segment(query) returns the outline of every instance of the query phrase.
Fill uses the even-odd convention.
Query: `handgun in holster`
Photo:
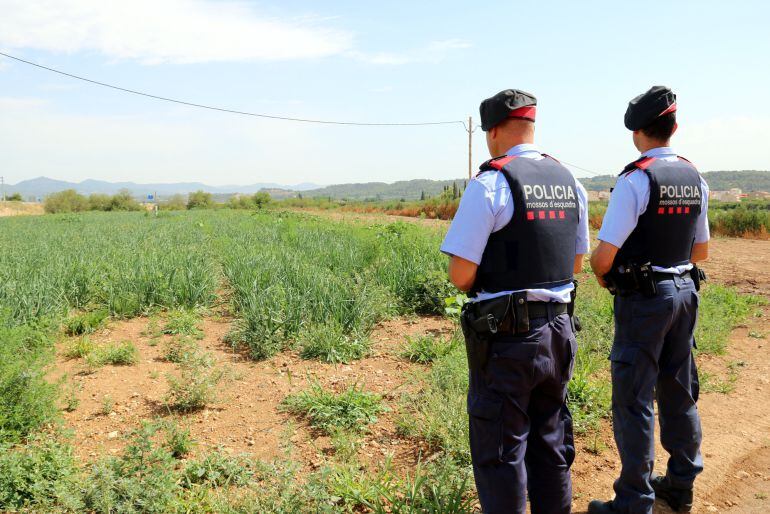
[[[613,295],[628,296],[634,292],[638,292],[645,296],[650,297],[657,295],[657,285],[651,263],[648,262],[643,264],[639,264],[631,263],[619,266],[614,269],[604,277],[605,281],[608,285],[608,289]]]
[[[696,291],[700,291],[701,283],[706,281],[707,279],[706,273],[700,268],[694,264],[692,270],[690,271],[690,275],[693,281]]]
[[[461,325],[465,338],[468,361],[470,369],[480,370],[484,368],[488,359],[490,340],[497,334],[501,332],[516,333],[524,333],[529,331],[529,320],[527,308],[526,292],[521,292],[502,296],[480,302],[469,302],[464,305],[461,316]]]

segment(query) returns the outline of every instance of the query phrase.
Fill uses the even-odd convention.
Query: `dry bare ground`
[[[216,402],[198,413],[183,415],[168,412],[162,405],[167,388],[165,376],[176,368],[161,358],[165,335],[155,341],[143,334],[149,321],[145,318],[114,322],[91,338],[98,342],[132,340],[141,351],[139,365],[121,367],[107,366],[86,374],[82,360],[67,360],[62,353],[69,341],[61,340],[53,379],[66,374],[80,403],[76,410],[64,414],[67,426],[73,429],[76,453],[84,462],[106,453],[117,453],[126,442],[121,436],[148,418],[173,418],[189,428],[198,444],[197,453],[222,445],[227,452],[247,453],[259,458],[280,458],[289,446],[307,469],[316,468],[332,447],[328,437],[319,435],[277,408],[282,399],[316,381],[326,387],[341,389],[355,382],[369,390],[382,394],[391,411],[384,414],[368,434],[359,453],[362,462],[374,464],[393,454],[396,467],[413,466],[424,449],[398,435],[395,423],[397,399],[413,387],[410,376],[415,366],[398,356],[405,336],[428,333],[449,335],[454,327],[443,318],[397,319],[381,323],[373,333],[373,354],[349,365],[334,365],[304,360],[289,351],[263,362],[252,362],[231,351],[223,341],[232,321],[223,313],[204,319],[204,336],[199,345],[214,355],[218,363],[229,370]],[[770,339],[767,321],[770,310],[766,308],[763,317],[753,318],[733,332],[726,356],[701,358],[700,367],[722,374],[730,362],[739,367],[734,391],[728,395],[714,393],[701,395],[700,409],[703,420],[705,471],[697,481],[695,512],[770,513]],[[770,273],[763,266],[770,257],[770,241],[718,239],[713,242],[713,258],[705,267],[715,282],[730,284],[744,291],[769,295]],[[575,491],[574,512],[583,512],[590,498],[608,498],[620,466],[608,424],[598,436],[580,440],[574,470]],[[665,470],[664,451],[658,447],[656,469]],[[102,413],[105,394],[115,403],[111,413]],[[669,512],[663,505],[657,505],[656,513]],[[348,219],[361,215],[330,214]],[[419,223],[441,224],[432,220],[414,220]]]
[[[44,214],[43,204],[26,202],[4,202],[0,201],[0,217],[24,215],[40,215]]]

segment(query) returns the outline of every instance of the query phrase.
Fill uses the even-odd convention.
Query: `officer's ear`
[[[675,122],[672,130],[671,135],[675,134],[678,128],[678,124],[679,123]]]

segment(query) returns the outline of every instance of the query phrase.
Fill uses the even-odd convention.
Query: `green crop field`
[[[69,359],[83,359],[90,366],[132,367],[142,350],[131,340],[100,348],[88,335],[121,319],[162,314],[162,322],[147,329],[152,337],[172,336],[164,350],[165,359],[178,365],[179,374],[169,379],[168,410],[183,416],[204,406],[224,375],[194,343],[201,335],[198,313],[224,305],[229,329],[222,342],[246,358],[259,362],[294,350],[304,359],[353,367],[370,352],[372,331],[378,322],[398,317],[446,316],[452,324],[456,315],[445,313],[445,299],[458,294],[445,278],[446,258],[438,250],[445,227],[401,222],[345,222],[281,210],[164,212],[158,217],[135,212],[72,214],[0,219],[0,510],[130,512],[473,512],[473,487],[470,473],[464,396],[467,383],[465,352],[455,326],[454,337],[405,338],[393,353],[409,365],[415,389],[386,397],[367,390],[366,383],[350,385],[339,393],[311,383],[303,392],[281,398],[277,411],[331,439],[333,450],[310,469],[291,454],[271,462],[214,450],[189,454],[195,443],[184,429],[159,416],[135,428],[121,453],[100,455],[87,464],[76,458],[61,411],[78,407],[62,382],[50,379],[55,349],[66,338],[81,337],[65,351]],[[577,307],[584,326],[569,398],[578,435],[592,433],[605,421],[609,410],[608,353],[612,336],[612,299],[583,273]],[[729,330],[750,314],[759,300],[714,284],[703,291],[701,323],[697,334],[700,352],[722,353]],[[426,463],[389,461],[373,470],[359,462],[360,439],[387,413],[392,413],[404,442],[430,452]],[[106,395],[101,408],[106,417],[114,406]]]

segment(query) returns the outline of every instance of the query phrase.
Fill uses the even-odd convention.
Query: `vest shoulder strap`
[[[486,161],[479,167],[479,173],[486,171],[494,170],[499,171],[506,165],[510,162],[514,160],[517,156],[508,156],[506,155],[498,157]]]
[[[627,165],[619,175],[622,176],[627,174],[637,169],[643,170],[647,170],[649,167],[656,159],[655,157],[645,157],[643,156]]]
[[[680,155],[676,155],[679,159],[684,161],[692,166],[692,167],[697,169],[693,163],[688,159]]]

